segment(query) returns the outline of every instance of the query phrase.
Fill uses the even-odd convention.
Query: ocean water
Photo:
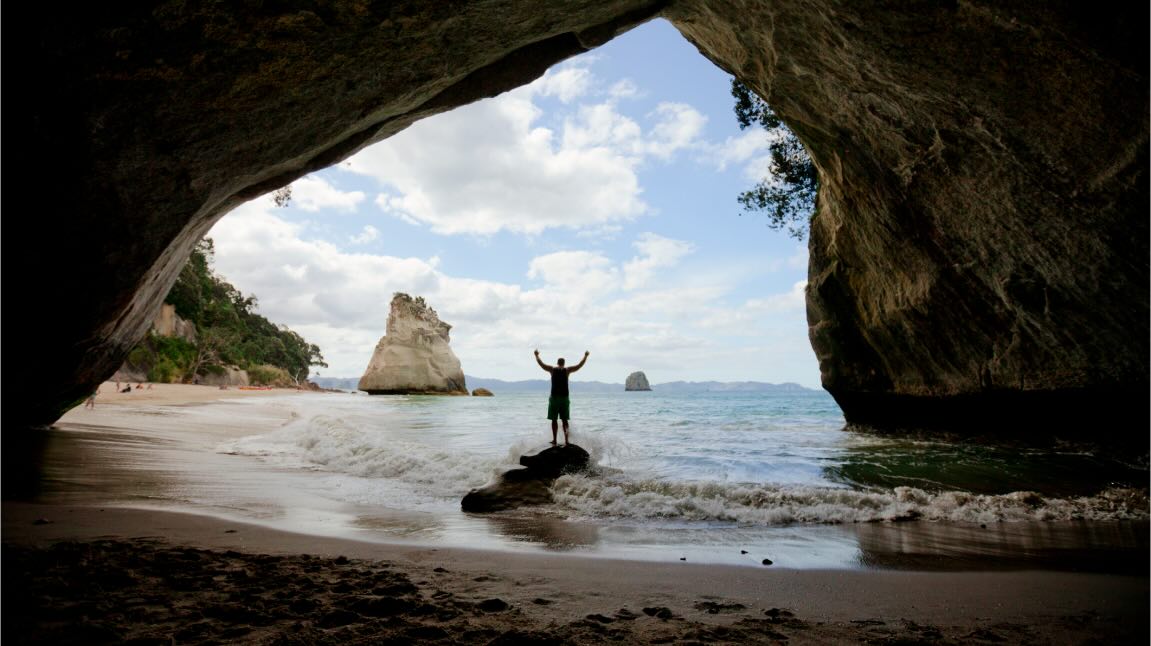
[[[546,550],[643,559],[677,559],[758,565],[766,558],[785,567],[1033,567],[1075,553],[1081,565],[1095,558],[1094,569],[1120,567],[1134,553],[1146,561],[1148,513],[1146,456],[1114,456],[1082,445],[1040,449],[892,437],[847,430],[835,401],[824,392],[778,394],[713,392],[663,394],[652,392],[573,395],[571,441],[588,450],[598,468],[587,474],[562,476],[554,483],[552,505],[484,515],[465,514],[459,509],[462,496],[517,465],[519,456],[547,448],[550,435],[545,393],[507,393],[489,397],[368,396],[354,393],[285,398],[278,404],[290,408],[292,420],[273,431],[222,443],[214,450],[287,473],[309,474],[300,484],[312,495],[358,510],[340,522],[362,537],[437,545],[519,550]]]

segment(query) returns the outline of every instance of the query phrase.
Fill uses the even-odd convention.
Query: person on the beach
[[[551,444],[555,445],[557,441],[558,427],[557,418],[562,419],[565,442],[565,447],[569,441],[570,399],[568,384],[568,375],[583,367],[590,353],[585,351],[583,358],[578,364],[569,368],[565,366],[565,358],[557,358],[557,366],[550,366],[541,361],[539,350],[534,351],[535,358],[540,367],[551,374],[551,387],[547,417],[551,421],[552,439]]]
[[[85,404],[85,408],[90,408],[94,409],[95,402],[96,396],[100,390],[96,389],[98,390],[90,394],[86,400]]]

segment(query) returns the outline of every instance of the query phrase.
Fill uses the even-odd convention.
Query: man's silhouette
[[[585,351],[583,358],[578,364],[569,368],[565,366],[565,358],[557,358],[557,366],[550,366],[541,361],[538,349],[533,352],[537,362],[543,370],[548,371],[551,375],[551,388],[547,416],[551,421],[551,427],[553,439],[551,443],[555,445],[557,441],[558,427],[557,418],[562,419],[565,441],[567,446],[569,439],[570,400],[568,381],[569,374],[578,370],[583,367],[590,353]]]

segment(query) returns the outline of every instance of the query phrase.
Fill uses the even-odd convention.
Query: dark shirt
[[[553,367],[551,370],[551,397],[569,397],[568,380],[568,368],[564,367]]]

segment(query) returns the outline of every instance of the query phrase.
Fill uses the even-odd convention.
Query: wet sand
[[[15,643],[376,643],[381,641],[443,643],[846,643],[1147,643],[1149,591],[1146,555],[1093,573],[1028,570],[959,572],[896,570],[793,570],[484,551],[361,540],[279,530],[270,523],[246,523],[221,513],[208,515],[138,508],[161,490],[167,502],[204,495],[226,507],[229,482],[244,478],[224,457],[208,453],[199,483],[181,481],[165,471],[198,445],[208,450],[223,440],[285,423],[291,412],[275,406],[228,407],[230,423],[202,426],[195,416],[165,415],[165,407],[202,405],[226,397],[259,397],[276,391],[224,391],[198,386],[154,386],[152,391],[98,396],[96,411],[77,409],[64,418],[80,438],[45,476],[45,490],[31,502],[4,500],[3,514],[4,637]],[[931,527],[913,533],[878,525],[867,530],[875,543],[931,538]],[[306,492],[289,492],[269,507],[270,521],[288,505],[307,506]],[[105,505],[92,490],[132,491],[139,498]],[[115,438],[109,428],[155,428],[144,440],[138,432]],[[84,465],[84,455],[104,456],[105,463]],[[133,468],[115,469],[115,460],[132,461]],[[249,509],[257,500],[234,500]]]
[[[885,643],[1147,643],[1149,586],[1146,577],[1052,572],[944,573],[774,570],[684,563],[668,564],[399,546],[289,533],[197,515],[128,509],[6,503],[4,509],[4,587],[28,592],[5,595],[4,616],[27,619],[5,622],[5,635],[20,643],[59,643],[90,638],[195,643],[215,640],[278,643],[342,643],[390,639],[452,643],[514,643],[531,636],[535,643],[667,643],[680,641],[750,643],[837,643],[870,640]]]

